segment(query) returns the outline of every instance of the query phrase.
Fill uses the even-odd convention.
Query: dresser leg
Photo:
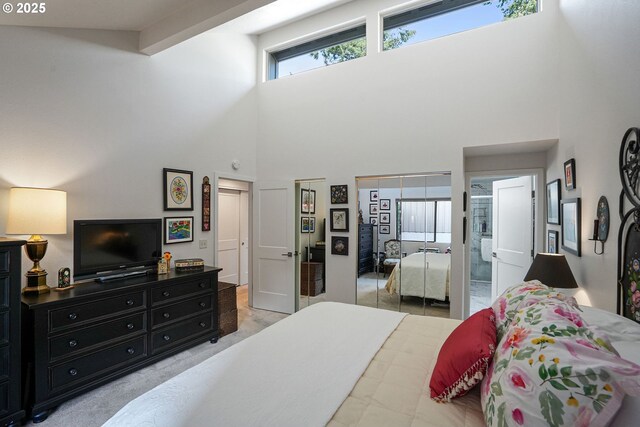
[[[49,414],[50,414],[51,410],[46,410],[39,413],[33,415],[32,420],[32,421],[34,424],[43,422],[44,421],[47,419]]]
[[[218,337],[214,337],[216,338],[212,338],[210,341],[210,343],[214,344],[218,342]]]

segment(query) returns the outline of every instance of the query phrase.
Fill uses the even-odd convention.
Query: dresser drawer
[[[5,309],[9,307],[10,281],[8,277],[0,277],[0,310],[4,308]]]
[[[9,339],[9,312],[3,312],[5,313],[0,313],[0,345],[2,345],[6,343],[8,343]]]
[[[190,281],[153,289],[152,294],[152,305],[163,302],[198,294],[213,290],[212,282],[209,277],[203,277],[200,279],[192,280]]]
[[[210,294],[206,294],[199,297],[178,303],[157,308],[152,310],[152,327],[189,316],[205,310],[210,310],[212,305],[212,297]]]
[[[103,374],[108,371],[116,370],[123,365],[128,364],[137,359],[145,358],[146,354],[146,337],[143,336],[138,338],[119,344],[56,366],[50,367],[50,387],[52,391],[69,385],[87,378]]]
[[[54,359],[73,354],[111,340],[124,338],[132,334],[146,330],[146,313],[141,313],[110,321],[99,325],[70,332],[52,339],[50,339],[50,358]]]
[[[194,335],[200,334],[207,331],[212,332],[212,323],[212,313],[207,313],[206,315],[202,315],[195,318],[184,321],[176,325],[160,331],[152,333],[152,343],[153,353],[164,350],[179,344]]]
[[[8,386],[9,386],[8,382],[3,382],[5,383],[0,383],[0,417],[4,415],[8,412],[9,408],[9,404],[8,399],[9,395],[8,390]]]
[[[9,272],[10,264],[10,252],[6,250],[0,250],[0,274]]]
[[[9,352],[10,348],[7,344],[3,347],[0,347],[0,382],[6,380],[9,374]]]
[[[122,312],[129,311],[138,308],[145,307],[144,291],[138,292],[101,300],[98,301],[50,311],[50,330],[54,331],[58,329],[84,323],[88,321],[97,319],[102,317],[116,315]]]

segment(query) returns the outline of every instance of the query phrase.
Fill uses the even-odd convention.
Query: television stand
[[[45,421],[50,410],[74,397],[201,343],[216,342],[219,336],[218,301],[218,273],[221,268],[206,267],[202,272],[176,273],[174,269],[165,275],[132,275],[107,283],[86,282],[77,284],[67,292],[53,292],[45,294],[22,296],[23,368],[25,383],[26,409],[35,422]]]

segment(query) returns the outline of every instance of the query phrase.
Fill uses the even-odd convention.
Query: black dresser
[[[79,284],[69,291],[22,297],[23,319],[23,359],[26,382],[27,409],[37,422],[46,419],[49,410],[73,397],[195,345],[207,341],[216,342],[218,338],[218,268],[207,267],[203,272],[176,273],[172,270],[168,275],[151,275],[103,283],[90,282]]]
[[[26,241],[0,238],[0,426],[19,425],[20,421],[24,416],[24,412],[21,408],[21,363],[20,306],[21,280],[21,247]]]
[[[365,273],[373,271],[373,224],[358,224],[358,276],[359,276]]]

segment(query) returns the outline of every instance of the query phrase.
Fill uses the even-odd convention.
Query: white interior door
[[[239,272],[240,268],[239,264],[241,243],[240,228],[240,192],[235,190],[219,189],[218,196],[219,215],[218,242],[218,260],[219,266],[223,269],[219,275],[219,281],[239,285]]]
[[[532,262],[533,238],[533,218],[532,175],[493,182],[493,200],[492,273],[492,301],[507,288],[522,281]]]
[[[284,183],[259,183],[254,186],[254,227],[253,240],[254,244],[253,287],[253,307],[286,313],[293,313],[295,308],[294,259],[293,255],[294,247],[294,182]]]
[[[243,285],[248,283],[249,277],[249,203],[248,192],[244,191],[240,195],[240,284]]]

